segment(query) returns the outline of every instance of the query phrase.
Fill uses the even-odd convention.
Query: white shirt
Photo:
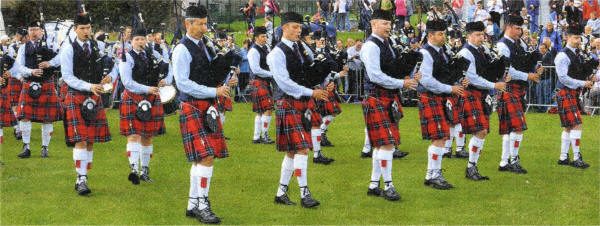
[[[252,47],[248,52],[247,56],[250,69],[253,75],[256,75],[263,78],[269,78],[273,77],[272,72],[271,72],[260,67],[260,54],[256,49]],[[267,51],[269,51],[267,46],[265,44],[265,46],[261,48],[267,48]],[[260,47],[260,45],[256,44],[256,45]]]
[[[172,54],[173,75],[175,79],[178,90],[197,99],[216,98],[216,88],[212,87],[204,86],[190,80],[189,77],[190,70],[189,66],[192,60],[192,57],[190,53],[183,43],[179,43],[175,48]],[[193,38],[186,34],[186,37],[195,43],[199,43],[199,40]],[[208,47],[206,43],[203,44]]]
[[[62,78],[65,83],[70,87],[77,90],[82,91],[91,91],[91,85],[95,85],[80,79],[75,76],[73,70],[73,55],[74,53],[72,45],[69,43],[63,44],[60,56],[61,68]],[[84,42],[76,38],[77,44],[83,48]],[[91,46],[89,41],[85,41],[88,45],[89,50],[92,51]],[[115,78],[117,76],[111,73],[111,78]]]
[[[561,83],[565,86],[572,89],[577,89],[577,88],[585,86],[585,81],[575,79],[568,76],[568,70],[570,63],[571,63],[569,58],[566,53],[561,51],[557,55],[554,62],[556,67],[557,76],[560,82]],[[565,46],[568,49],[564,51],[572,51],[574,54],[576,51],[575,49],[567,45]]]
[[[528,77],[528,73],[520,71],[516,69],[511,65],[509,69],[509,73],[511,77],[512,80],[518,80],[527,81]],[[510,59],[510,55],[511,53],[509,48],[502,42],[498,42],[497,45],[500,54],[501,54],[506,57],[507,61],[508,60]],[[526,50],[523,43],[519,39],[520,46],[525,50]],[[514,40],[507,36],[503,37],[514,43]]]
[[[482,21],[488,20],[486,19],[491,16],[489,14],[485,9],[481,9],[477,10],[477,8],[475,13],[474,20],[475,21]]]
[[[381,69],[380,61],[381,51],[378,45],[371,41],[367,41],[362,47],[360,51],[360,58],[363,63],[364,61],[365,68],[370,81],[371,82],[383,87],[387,89],[398,89],[404,87],[404,80],[394,78],[384,73]],[[378,39],[382,42],[385,40],[375,34],[372,34],[372,36]]]
[[[273,77],[279,88],[285,93],[297,99],[301,98],[303,96],[312,96],[313,90],[298,84],[289,78],[289,72],[287,71],[286,62],[286,57],[283,51],[279,47],[275,47],[267,56],[267,63],[273,75]],[[291,49],[293,49],[293,42],[282,37],[281,42],[286,45]],[[303,47],[310,53],[309,55],[312,59],[312,54],[310,50],[307,46]]]
[[[469,66],[467,70],[466,76],[469,80],[471,85],[473,85],[478,88],[484,89],[493,90],[494,88],[495,83],[489,81],[477,74],[476,67],[475,57],[474,57],[469,49],[465,48],[464,48],[460,50],[458,54],[466,59],[470,61]],[[480,48],[476,46],[469,42],[468,43],[468,44],[476,49]],[[486,53],[490,52],[489,51],[484,45],[483,48],[484,48]]]
[[[419,84],[429,91],[436,93],[452,93],[452,88],[450,85],[444,84],[435,79],[432,74],[433,70],[433,65],[434,61],[432,57],[429,53],[429,51],[424,48],[419,49],[423,56],[423,61],[419,70],[421,73],[421,79],[419,82]],[[436,46],[430,43],[427,43],[438,53],[441,47]]]

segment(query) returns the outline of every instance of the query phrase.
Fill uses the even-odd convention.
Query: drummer
[[[159,74],[159,67],[155,63],[154,55],[149,50],[144,48],[146,45],[146,36],[147,30],[143,27],[136,27],[133,32],[131,42],[133,49],[126,53],[126,59],[119,64],[119,70],[121,73],[121,80],[125,88],[122,103],[120,107],[120,134],[127,137],[127,142],[126,149],[131,169],[128,179],[135,185],[139,184],[141,180],[148,182],[152,181],[149,176],[148,166],[153,153],[152,138],[166,133],[163,115],[163,108],[159,94],[159,87],[163,87],[169,84],[172,80],[172,75],[168,75],[168,78],[160,79]],[[138,169],[141,162],[141,173]]]

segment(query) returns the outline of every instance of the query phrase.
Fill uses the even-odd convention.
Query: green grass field
[[[559,154],[561,130],[558,115],[527,113],[527,120],[529,124],[520,153],[523,165],[530,173],[525,175],[497,171],[501,151],[500,146],[501,138],[497,133],[497,116],[493,114],[491,124],[492,132],[486,141],[479,165],[480,173],[490,177],[490,181],[473,182],[464,178],[466,159],[444,159],[445,178],[457,188],[446,191],[435,190],[423,185],[426,168],[426,149],[430,142],[421,140],[417,108],[405,108],[405,117],[400,123],[402,142],[400,149],[411,153],[405,159],[394,160],[393,169],[394,185],[403,198],[398,202],[391,202],[378,198],[365,196],[370,178],[371,159],[361,159],[359,155],[362,148],[364,123],[360,105],[342,105],[343,112],[331,126],[328,136],[336,146],[332,148],[324,148],[324,154],[337,160],[329,166],[309,164],[308,179],[313,196],[322,203],[317,209],[305,209],[299,206],[274,205],[273,198],[277,188],[283,154],[276,151],[274,145],[252,145],[253,117],[250,104],[234,104],[234,111],[226,114],[225,134],[232,138],[228,143],[231,157],[216,161],[210,192],[214,212],[223,219],[223,224],[600,224],[599,170],[600,128],[598,116],[593,117],[585,116],[582,143],[582,154],[591,167],[584,170],[555,164]],[[153,182],[135,186],[126,180],[129,170],[125,149],[126,138],[119,135],[118,111],[113,110],[108,113],[113,142],[96,145],[93,168],[89,173],[89,183],[92,193],[89,197],[79,197],[74,190],[75,174],[71,149],[65,146],[62,123],[55,123],[54,138],[50,144],[50,159],[40,159],[40,124],[34,124],[32,140],[32,159],[17,159],[22,144],[14,140],[11,128],[4,129],[5,141],[0,154],[5,165],[0,167],[0,224],[197,224],[196,219],[186,218],[184,214],[188,198],[190,165],[184,155],[177,116],[166,117],[167,134],[154,140],[154,157],[150,165]],[[289,195],[292,201],[299,202],[297,182],[292,177]],[[270,134],[276,134],[272,125]]]

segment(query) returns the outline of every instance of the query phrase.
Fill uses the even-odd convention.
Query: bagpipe
[[[398,72],[390,76],[397,79],[403,79],[408,76],[410,76],[414,68],[422,62],[423,58],[422,54],[418,51],[412,49],[408,46],[403,44],[398,40],[397,36],[393,35],[392,39],[396,43],[392,45],[392,49],[396,57],[390,64],[392,71]]]
[[[491,82],[495,82],[502,81],[504,77],[508,72],[510,66],[508,61],[505,56],[499,53],[499,51],[495,48],[491,48],[488,57],[487,55],[489,61],[484,63],[484,72],[480,76],[487,80]]]
[[[452,49],[452,47],[447,43],[442,47],[446,53],[448,58],[449,75],[439,81],[445,84],[452,85],[459,83],[458,82],[466,76],[466,72],[468,69],[470,61],[466,59]]]
[[[582,58],[582,63],[576,64],[572,63],[570,64],[568,69],[569,73],[569,76],[575,79],[582,80],[589,80],[594,73],[595,75],[595,71],[596,71],[599,64],[599,61],[586,52],[584,52]]]
[[[334,59],[331,55],[325,52],[321,52],[317,53],[314,50],[313,53],[315,54],[314,59],[311,60],[310,56],[308,56],[308,50],[304,49],[304,45],[301,43],[299,43],[299,48],[305,60],[302,66],[304,71],[307,76],[308,87],[318,87],[322,86],[325,79],[338,70],[338,65]]]
[[[211,75],[215,76],[215,81],[225,81],[230,74],[234,74],[235,70],[242,60],[241,53],[239,49],[230,48],[226,46],[221,46],[211,38],[205,35],[203,38],[203,42],[208,44],[206,46],[215,51],[215,55],[212,58],[212,60],[209,64]],[[212,27],[213,32],[216,34],[216,22]]]

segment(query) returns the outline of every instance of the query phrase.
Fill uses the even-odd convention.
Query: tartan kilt
[[[312,98],[304,97],[300,99],[296,99],[292,97],[286,96],[276,100],[277,107],[276,110],[276,147],[279,152],[295,152],[304,149],[312,149],[311,132],[305,130],[302,123],[302,118],[304,113],[307,109],[311,109],[312,112],[311,117],[311,123],[312,127],[320,125],[320,116],[315,111],[315,106]]]
[[[397,92],[391,92],[381,89],[377,89],[373,90],[369,90],[369,97],[362,101],[363,114],[370,142],[373,146],[378,147],[390,144],[396,146],[400,144],[400,138],[398,124],[391,121],[389,108],[393,101],[399,102]],[[402,106],[398,105],[400,112],[402,112]]]
[[[59,91],[60,103],[66,108],[68,104],[66,103],[65,102],[65,98],[67,94],[68,88],[68,86],[64,81]]]
[[[422,139],[427,140],[438,140],[450,137],[449,129],[449,125],[446,119],[445,114],[443,108],[444,108],[443,104],[446,99],[446,97],[441,96],[429,93],[422,93],[418,104],[420,120],[422,135]]]
[[[459,103],[459,97],[455,95],[452,95],[445,98],[446,99],[450,101],[452,104],[452,111],[453,117],[452,119],[446,118],[446,119],[450,125],[452,125],[459,124],[463,118],[463,111],[462,107]],[[445,104],[445,100],[444,100],[443,104]]]
[[[511,132],[528,130],[527,127],[523,107],[522,109],[521,98],[526,94],[526,88],[520,85],[512,83],[508,83],[506,88],[506,92],[502,92],[497,95],[497,111],[499,119],[499,134],[503,135],[508,134]]]
[[[8,79],[9,85],[8,83],[8,87],[10,91],[9,95],[10,103],[12,107],[18,106],[19,102],[20,95],[22,87],[22,82],[18,79],[11,77]]]
[[[65,141],[68,143],[86,142],[91,143],[98,143],[111,141],[112,139],[108,125],[105,110],[103,109],[102,98],[91,93],[86,94],[86,93],[70,89],[69,89],[64,97],[65,113],[65,126],[67,127],[65,130]],[[81,114],[81,108],[83,103],[88,97],[92,98],[97,104],[98,112],[94,121],[88,122],[84,120]]]
[[[226,111],[232,111],[232,105],[231,98],[222,96],[223,97],[217,97],[218,99],[217,110],[222,113]]]
[[[31,82],[26,80],[23,84],[19,100],[19,105],[17,109],[18,120],[26,119],[35,122],[53,122],[62,120],[63,109],[60,103],[55,87],[54,81],[50,80],[41,83],[42,87],[42,94],[36,99],[31,98],[28,93],[28,90]]]
[[[335,97],[335,92],[331,91],[328,96],[328,101],[316,100],[318,112],[323,116],[332,115],[337,115],[341,113],[342,112],[340,104]]]
[[[268,81],[261,79],[255,79],[250,82],[252,88],[252,92],[250,94],[253,105],[253,112],[261,114],[267,111],[274,109],[274,106],[272,94],[270,90]]]
[[[463,116],[461,120],[462,133],[467,134],[473,134],[479,131],[485,130],[489,132],[489,116],[484,114],[483,107],[483,103],[485,96],[481,91],[473,89],[466,89],[464,92],[464,96],[459,99],[459,104],[463,111]]]
[[[561,127],[572,127],[576,125],[582,124],[580,110],[577,103],[577,98],[579,94],[579,90],[576,89],[562,88],[556,95],[558,106],[558,113],[560,117]]]
[[[10,127],[16,125],[17,121],[13,111],[12,110],[10,99],[10,94],[11,90],[10,90],[9,86],[3,87],[0,93],[0,128],[6,127]]]
[[[141,95],[125,90],[122,95],[122,103],[120,107],[120,134],[124,136],[134,135],[135,134],[145,137],[151,137],[161,135],[166,133],[164,121],[164,113],[162,104],[159,95]],[[137,108],[137,103],[145,99],[152,103],[151,114],[151,120],[147,122],[139,121],[135,115]]]
[[[210,156],[214,156],[218,158],[225,158],[229,156],[221,123],[219,123],[219,132],[213,133],[206,129],[204,125],[205,115],[208,108],[213,105],[211,102],[202,100],[193,100],[195,101],[180,102],[180,112],[179,117],[181,134],[186,157],[189,162],[199,161],[204,158]]]

